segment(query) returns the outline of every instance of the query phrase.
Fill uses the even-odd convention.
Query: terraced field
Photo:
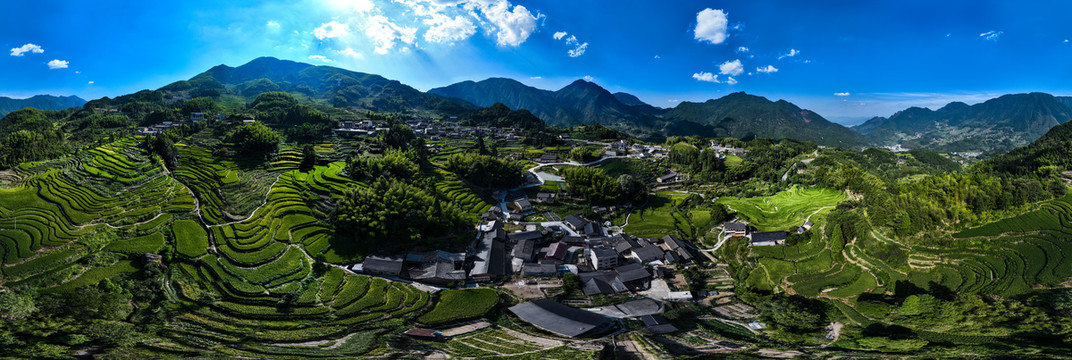
[[[159,232],[173,216],[190,213],[195,205],[192,195],[182,184],[167,176],[164,168],[147,160],[133,138],[128,138],[87,151],[77,156],[44,163],[26,164],[18,169],[20,180],[6,188],[0,188],[0,258],[3,283],[17,285],[54,285],[76,280],[84,274],[89,275],[88,266],[77,261],[84,256],[104,250],[116,252],[136,252],[142,250],[159,250],[164,244]],[[102,231],[123,233],[129,237],[125,242],[112,244],[102,243],[95,234]]]
[[[488,359],[557,359],[568,360],[597,359],[599,352],[594,349],[583,346],[570,346],[560,340],[538,337],[519,333],[512,330],[489,329],[464,335],[436,345],[438,349],[452,356],[465,358]]]
[[[647,204],[636,210],[630,215],[628,224],[624,229],[627,233],[640,237],[660,237],[670,234],[680,235],[686,238],[695,238],[705,233],[715,225],[711,221],[710,211],[702,210],[691,210],[687,213],[677,212],[677,205],[688,197],[688,194],[670,191],[661,191],[650,197]],[[623,217],[615,224],[624,224],[625,218]]]
[[[760,231],[792,230],[801,225],[810,217],[812,222],[818,223],[840,202],[848,198],[845,193],[834,190],[819,188],[804,188],[795,186],[790,189],[768,197],[748,198],[741,199],[725,198],[719,199],[718,203],[727,205]]]
[[[480,196],[464,185],[457,175],[441,169],[437,169],[437,173],[441,178],[435,185],[438,192],[443,194],[464,210],[473,214],[480,214],[488,211],[494,202],[492,199]]]
[[[383,335],[431,308],[429,294],[398,282],[348,273],[320,262],[351,262],[356,259],[339,256],[331,246],[332,230],[324,223],[330,202],[348,188],[366,186],[340,175],[344,165],[337,162],[305,172],[296,171],[286,152],[269,170],[241,169],[235,164],[215,157],[202,147],[179,145],[181,162],[172,179],[162,165],[150,163],[134,137],[85,152],[82,156],[21,167],[15,183],[0,190],[0,285],[6,286],[37,285],[44,292],[57,292],[96,284],[102,280],[140,271],[142,266],[133,259],[144,253],[159,253],[172,246],[178,256],[170,268],[170,284],[182,309],[158,334],[159,338],[133,351],[148,357],[169,356],[196,357],[207,351],[226,356],[286,358],[357,356],[383,345]],[[247,214],[237,214],[232,202],[252,203]],[[167,234],[174,234],[175,243],[169,244]]]
[[[766,247],[750,247],[745,240],[730,241],[721,249],[722,257],[737,267],[736,279],[749,288],[831,299],[850,319],[862,325],[881,322],[882,318],[869,318],[853,309],[860,294],[891,294],[898,282],[907,282],[925,290],[939,285],[960,293],[991,294],[1009,298],[1039,289],[1058,287],[1072,278],[1072,196],[1043,203],[1040,210],[960,232],[941,247],[915,245],[911,246],[893,241],[878,233],[872,233],[868,239],[846,239],[836,228],[828,239],[817,236],[792,246]],[[903,264],[888,263],[889,258],[875,255],[876,249],[911,254]]]

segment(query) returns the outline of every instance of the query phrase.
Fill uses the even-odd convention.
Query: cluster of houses
[[[746,224],[742,223],[731,222],[724,224],[724,229],[727,235],[731,237],[743,237],[748,238],[752,246],[779,246],[784,244],[790,233],[789,231],[775,231],[759,232]],[[802,225],[793,230],[796,234],[801,234],[811,229],[814,224],[810,220],[806,220]]]
[[[428,119],[414,119],[403,121],[415,134],[424,136],[431,140],[439,140],[443,138],[486,137],[508,139],[517,139],[514,129],[463,126],[452,123],[457,121],[457,117],[450,117],[451,122],[436,123]],[[333,129],[336,134],[352,136],[373,136],[377,133],[388,129],[385,122],[374,122],[370,120],[362,121],[342,121],[339,128]]]
[[[748,152],[743,148],[720,144],[718,141],[712,141],[710,148],[720,155],[720,157],[724,158],[729,155],[732,155],[742,157]]]
[[[140,127],[134,130],[136,135],[156,135],[170,128],[183,126],[183,122],[164,121],[160,123],[145,127]],[[189,122],[193,123],[197,123],[205,121],[209,118],[205,113],[199,112],[190,112]],[[223,113],[216,115],[216,120],[222,120],[227,116]],[[103,111],[117,111],[113,109],[96,109]]]
[[[531,230],[508,233],[503,228],[503,222],[498,219],[490,220],[480,225],[477,237],[464,254],[437,251],[404,255],[385,255],[379,254],[368,256],[362,264],[355,265],[355,270],[370,274],[404,278],[419,282],[437,285],[490,282],[500,280],[509,275],[531,277],[556,277],[568,272],[579,275],[584,295],[607,295],[648,289],[654,277],[664,278],[668,276],[667,265],[693,262],[695,254],[679,240],[670,235],[659,239],[640,238],[625,234],[608,234],[598,222],[587,220],[577,215],[569,215],[562,221],[571,231],[560,237],[554,232],[545,230]]]

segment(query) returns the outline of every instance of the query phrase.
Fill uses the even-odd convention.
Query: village
[[[526,160],[536,164],[525,171],[525,183],[517,188],[496,192],[499,203],[483,214],[472,241],[463,251],[432,250],[398,254],[376,253],[368,255],[362,262],[345,266],[352,272],[407,283],[422,290],[432,292],[456,288],[493,287],[510,293],[526,301],[509,309],[515,316],[539,328],[568,338],[601,338],[623,330],[621,319],[640,319],[649,331],[658,334],[674,333],[677,329],[661,316],[666,303],[681,302],[708,306],[754,331],[765,329],[750,307],[733,299],[732,280],[710,251],[718,249],[702,249],[672,235],[651,238],[635,236],[605,220],[603,215],[633,212],[633,205],[593,206],[585,212],[596,217],[592,219],[579,212],[560,217],[553,208],[564,194],[539,187],[549,182],[561,183],[565,180],[556,172],[560,166],[596,166],[613,159],[662,162],[669,151],[660,145],[634,143],[628,140],[600,141],[573,139],[563,133],[558,139],[574,146],[599,147],[599,158],[588,163],[582,163],[553,154],[544,154]],[[517,129],[460,125],[456,118],[420,118],[403,121],[416,135],[427,139],[429,150],[438,151],[443,141],[484,138],[513,143],[520,140]],[[751,246],[783,246],[789,234],[807,231],[813,223],[808,221],[797,228],[785,231],[758,231],[744,222],[727,222],[720,227],[723,241],[735,237],[747,238]],[[352,121],[339,121],[332,133],[343,138],[367,139],[389,130],[387,122],[370,120]],[[723,286],[723,290],[697,290],[683,274],[691,267],[714,273]],[[675,190],[689,177],[672,169],[652,178],[647,186],[653,191]],[[713,141],[709,147],[722,157],[747,157],[747,150]],[[207,119],[235,124],[257,122],[253,119],[230,119],[222,114],[213,117],[192,112],[189,123],[203,122]],[[165,122],[137,130],[143,134],[153,134],[184,123]],[[435,338],[438,330],[412,329],[409,333]],[[738,349],[740,345],[724,341],[715,350]],[[576,284],[575,295],[562,297],[570,286],[567,282]],[[612,301],[611,306],[591,306]]]

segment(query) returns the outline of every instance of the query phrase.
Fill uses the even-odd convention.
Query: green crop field
[[[205,254],[209,245],[206,231],[194,220],[179,220],[174,222],[173,226],[173,230],[177,239],[181,239],[177,242],[179,252],[184,255],[195,258]]]
[[[694,238],[700,236],[716,224],[711,223],[710,211],[694,209],[684,213],[677,210],[677,205],[688,197],[688,194],[670,191],[661,191],[650,197],[647,204],[635,210],[629,217],[629,224],[624,228],[629,234],[641,237],[661,237],[667,235],[681,235],[687,238]],[[624,223],[624,216],[619,223]]]
[[[738,199],[728,198],[719,199],[718,203],[726,205],[760,231],[792,230],[801,225],[810,217],[811,221],[817,224],[840,202],[848,198],[845,193],[830,189],[794,187],[790,189],[768,197]]]
[[[442,292],[436,305],[430,312],[418,318],[421,323],[433,325],[480,317],[493,308],[499,301],[499,292],[492,289],[465,289],[463,290],[447,290]]]

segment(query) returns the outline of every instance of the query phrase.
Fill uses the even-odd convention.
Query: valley
[[[1067,358],[1072,302],[1072,199],[1065,182],[1068,123],[1055,126],[1028,146],[967,166],[927,148],[901,152],[867,146],[866,138],[787,102],[738,93],[705,103],[658,109],[581,81],[572,83],[630,116],[547,119],[545,109],[516,109],[494,99],[459,100],[460,89],[421,92],[379,76],[265,58],[238,67],[218,66],[189,80],[64,110],[17,109],[0,120],[0,128],[15,135],[0,142],[3,185],[0,189],[0,355],[15,358],[89,353],[101,358],[479,358],[484,359],[757,358],[775,355],[819,357],[990,357],[1012,353]],[[773,120],[762,134],[734,119],[747,115]],[[621,126],[640,117],[653,121],[646,126]],[[564,99],[567,89],[534,97]],[[680,125],[706,131],[668,131]]]

